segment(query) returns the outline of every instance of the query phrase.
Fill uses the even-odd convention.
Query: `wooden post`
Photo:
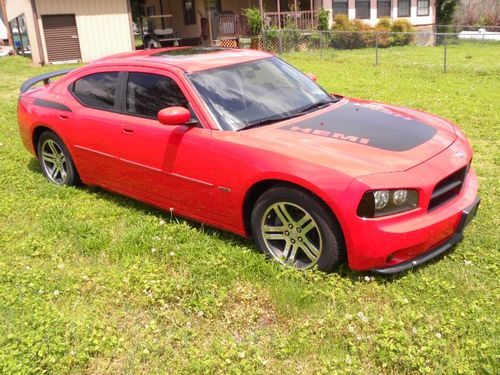
[[[211,11],[212,10],[208,9],[208,20],[209,34],[210,46],[213,46],[213,42],[212,27],[211,15]]]
[[[277,0],[277,4],[278,20],[278,28],[281,29],[281,15],[280,2],[282,1],[278,0]]]
[[[311,29],[314,28],[314,0],[310,0],[310,4],[311,18]]]
[[[296,29],[298,25],[297,24],[298,4],[297,0],[294,0],[294,12],[295,14],[294,15],[295,23]]]
[[[261,15],[261,30],[265,29],[264,28],[264,11],[263,0],[259,0],[259,7]]]
[[[162,15],[164,14],[163,1],[164,0],[160,0],[159,5],[160,3],[160,14]],[[162,29],[165,29],[165,19],[162,17],[161,19]]]
[[[5,7],[4,0],[0,0],[1,9],[7,32],[8,40],[10,46],[14,49],[14,54],[15,52],[15,51],[13,39],[10,27],[10,24],[7,16]]]

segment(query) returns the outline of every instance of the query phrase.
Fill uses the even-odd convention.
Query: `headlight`
[[[361,217],[370,218],[379,217],[399,213],[417,208],[419,198],[417,190],[399,189],[395,190],[378,190],[366,192],[363,196],[357,210],[357,215]]]

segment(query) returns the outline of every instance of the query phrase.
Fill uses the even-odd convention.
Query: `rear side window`
[[[126,101],[126,109],[128,113],[151,118],[156,118],[159,111],[165,108],[173,106],[181,106],[189,109],[188,102],[176,82],[168,77],[160,75],[145,73],[131,72],[128,79]]]
[[[87,106],[99,109],[109,110],[114,108],[117,87],[119,74],[118,72],[105,72],[88,75],[74,82],[73,90],[74,94],[81,102]]]

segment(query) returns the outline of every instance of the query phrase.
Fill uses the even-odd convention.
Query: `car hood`
[[[300,117],[269,126],[238,132],[244,136],[246,145],[254,144],[272,151],[334,168],[354,177],[376,173],[404,171],[424,162],[441,152],[452,144],[456,138],[454,127],[448,122],[438,117],[420,111],[374,102],[343,98],[342,100],[328,107]]]

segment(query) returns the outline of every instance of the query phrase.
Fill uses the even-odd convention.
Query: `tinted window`
[[[73,89],[74,93],[85,105],[96,108],[103,109],[113,109],[114,105],[119,73],[117,72],[107,72],[103,73],[98,73],[86,76],[76,81],[75,81]]]
[[[126,105],[128,113],[136,114],[142,116],[156,118],[159,111],[165,108],[173,106],[181,106],[189,109],[187,100],[176,83],[170,78],[164,76],[152,74],[131,72],[129,76],[127,88],[127,101]]]

